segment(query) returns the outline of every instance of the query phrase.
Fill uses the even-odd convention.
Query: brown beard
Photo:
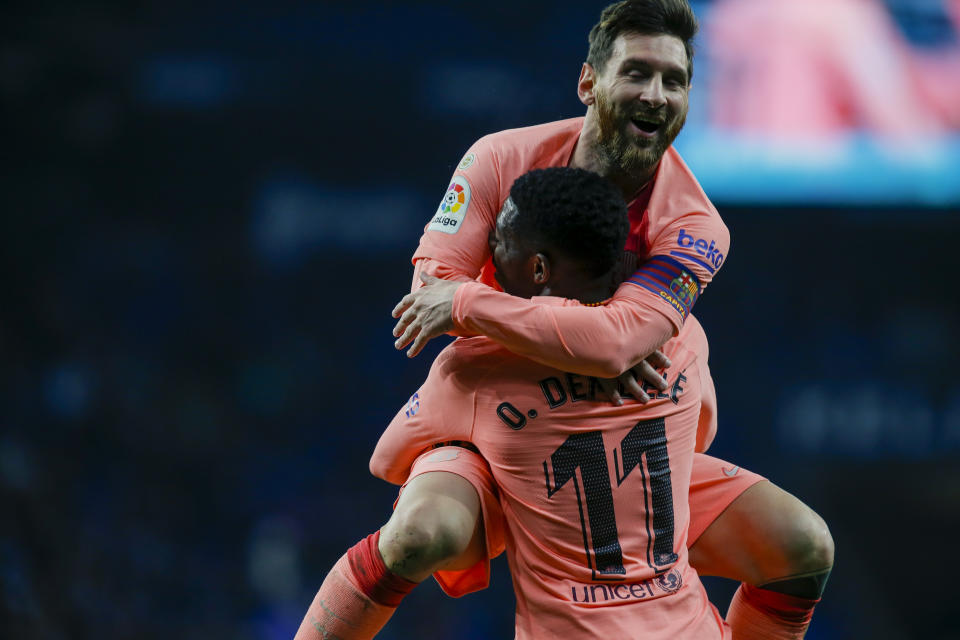
[[[609,161],[628,174],[648,170],[657,165],[668,147],[672,144],[685,123],[686,111],[674,115],[673,119],[667,122],[654,138],[644,146],[637,145],[625,131],[630,118],[628,114],[617,112],[617,108],[610,104],[605,92],[597,90],[595,104],[599,131],[598,146]]]

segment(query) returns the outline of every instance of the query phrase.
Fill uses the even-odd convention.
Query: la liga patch
[[[463,176],[454,176],[452,181],[427,229],[429,231],[439,231],[444,233],[453,234],[459,230],[470,202],[471,194],[471,189],[468,181]]]

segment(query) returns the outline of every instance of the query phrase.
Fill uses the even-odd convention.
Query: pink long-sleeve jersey
[[[506,547],[517,600],[516,639],[525,640],[569,637],[668,640],[701,640],[729,638],[729,632],[688,563],[687,533],[690,516],[688,494],[700,408],[703,356],[675,339],[664,349],[674,364],[667,372],[668,389],[643,406],[632,402],[618,407],[596,400],[597,379],[566,373],[517,356],[485,337],[459,338],[437,357],[426,381],[385,431],[370,462],[372,472],[396,484],[405,481],[415,458],[436,442],[459,440],[472,442],[487,461],[498,488],[506,526]],[[577,307],[573,301],[542,298],[539,302],[558,308]],[[433,456],[457,456],[456,448],[437,449]]]
[[[439,277],[466,281],[454,297],[453,318],[459,334],[484,334],[518,354],[547,365],[580,374],[613,377],[637,363],[679,331],[700,294],[725,261],[729,247],[729,231],[678,153],[671,146],[664,155],[651,186],[641,192],[629,207],[630,231],[625,249],[637,256],[640,268],[619,287],[609,304],[599,307],[558,307],[516,298],[499,291],[492,275],[488,237],[515,178],[533,169],[568,165],[582,130],[583,117],[520,129],[508,130],[483,137],[471,147],[458,166],[436,213],[427,225],[413,258],[417,273],[425,272]]]

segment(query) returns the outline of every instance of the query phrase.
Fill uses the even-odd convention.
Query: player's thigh
[[[723,463],[720,473],[735,471],[746,476],[738,482],[732,482],[723,487],[724,493],[704,491],[706,507],[701,506],[699,526],[704,528],[696,538],[691,537],[690,563],[702,575],[714,575],[759,585],[794,575],[828,568],[832,564],[833,544],[823,520],[799,499],[754,473]],[[691,493],[691,512],[697,496]],[[717,511],[724,501],[727,505]]]

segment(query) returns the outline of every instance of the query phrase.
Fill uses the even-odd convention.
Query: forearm
[[[602,377],[615,377],[649,355],[673,336],[675,328],[672,322],[658,310],[633,298],[620,298],[600,307],[558,306],[514,297],[476,283],[469,283],[460,287],[454,299],[453,319],[458,331],[484,335],[500,343],[513,352],[552,367],[578,374]]]
[[[446,280],[465,282],[469,282],[475,280],[476,276],[472,276],[464,271],[460,269],[450,266],[440,261],[428,258],[415,259],[413,277],[411,285],[411,291],[415,291],[422,287],[423,283],[419,276],[423,273]]]

